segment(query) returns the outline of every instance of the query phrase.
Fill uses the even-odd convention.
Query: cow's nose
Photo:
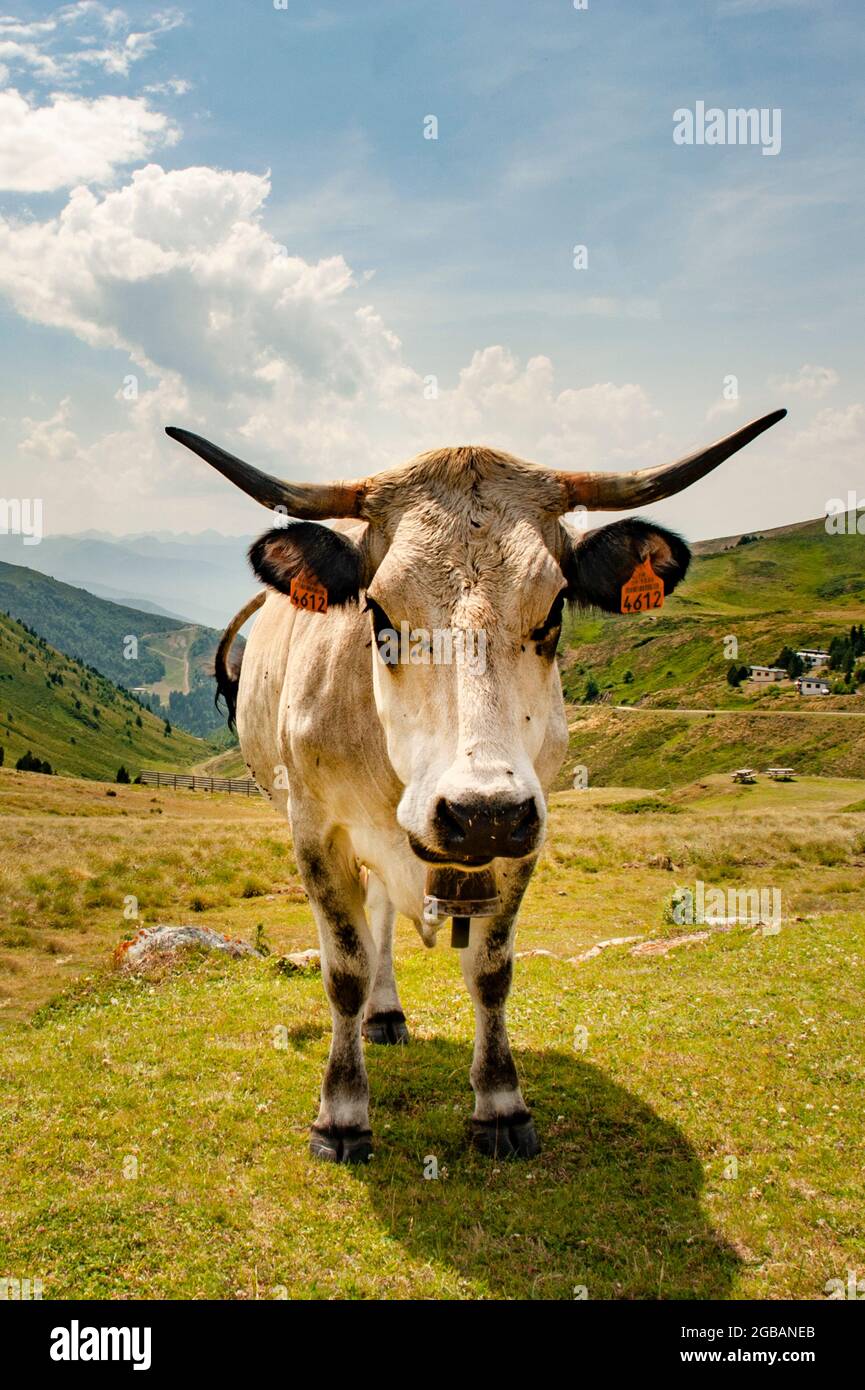
[[[458,800],[443,798],[438,799],[434,816],[434,822],[440,845],[445,852],[468,858],[522,857],[532,852],[536,844],[539,826],[537,806],[533,798],[517,802],[490,801],[475,797]]]

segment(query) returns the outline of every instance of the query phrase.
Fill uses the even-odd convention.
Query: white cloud
[[[476,351],[454,381],[439,381],[436,390],[406,359],[401,342],[366,298],[367,287],[339,255],[312,262],[288,253],[262,225],[269,177],[197,166],[169,172],[149,164],[120,188],[99,193],[76,187],[60,215],[42,222],[0,223],[0,290],[24,318],[72,333],[89,345],[123,352],[98,419],[106,433],[96,434],[89,411],[74,401],[25,426],[21,451],[49,497],[69,491],[63,461],[79,482],[64,525],[130,527],[130,504],[142,524],[217,525],[256,510],[163,436],[166,423],[191,427],[286,477],[361,476],[446,443],[490,443],[547,465],[583,469],[644,466],[677,456],[688,442],[666,436],[661,414],[641,384],[610,381],[560,386],[550,357],[538,355],[522,363],[501,343]],[[124,402],[117,391],[131,359],[142,380],[137,401]]]
[[[34,106],[15,89],[0,91],[0,189],[21,192],[52,191],[85,182],[103,182],[110,179],[116,168],[145,158],[158,146],[174,144],[178,131],[164,115],[150,109],[144,100],[104,95],[93,100],[64,94],[55,95],[48,105]]]
[[[143,89],[145,93],[155,95],[182,96],[192,91],[192,83],[185,79],[175,77],[163,81],[147,85]]]
[[[775,389],[788,395],[797,395],[814,400],[821,399],[839,383],[838,373],[833,368],[804,364],[794,376],[786,378],[780,377],[771,377],[769,383]]]
[[[41,21],[26,21],[13,16],[0,16],[0,60],[7,68],[25,70],[36,80],[50,82],[56,86],[78,82],[90,70],[116,76],[128,76],[134,64],[154,51],[159,37],[183,24],[183,16],[178,10],[168,9],[155,13],[150,27],[133,30],[123,9],[106,7],[96,0],[82,0],[78,3],[60,7]]]

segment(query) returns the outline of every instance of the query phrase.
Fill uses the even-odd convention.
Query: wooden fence
[[[174,789],[189,789],[195,791],[224,792],[250,796],[261,792],[257,784],[253,779],[228,778],[173,772],[142,770],[140,774],[140,781],[144,785]]]

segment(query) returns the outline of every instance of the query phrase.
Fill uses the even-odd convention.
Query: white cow
[[[362,1041],[403,1044],[409,1038],[393,972],[392,947],[396,912],[414,921],[428,946],[435,942],[436,924],[424,921],[425,878],[439,866],[482,877],[497,898],[485,916],[474,916],[461,964],[475,1011],[473,1143],[490,1156],[532,1157],[540,1145],[519,1085],[505,1025],[518,908],[544,837],[547,795],[568,747],[565,713],[555,655],[564,601],[620,612],[623,585],[646,560],[669,594],[686,573],[690,552],[679,536],[634,517],[578,536],[561,520],[572,509],[618,510],[643,505],[681,491],[784,416],[776,410],[709,448],[674,464],[632,473],[570,473],[543,469],[487,447],[450,448],[422,455],[400,468],[349,484],[288,484],[269,477],[186,430],[167,431],[266,506],[300,519],[262,535],[249,552],[253,567],[267,588],[233,620],[220,645],[216,676],[237,722],[242,752],[252,775],[290,820],[297,862],[317,924],[334,1031],[310,1146],[315,1155],[335,1161],[366,1161],[372,1149]],[[229,670],[229,649],[238,629],[260,607],[239,674]],[[440,635],[474,640],[473,653],[445,661]],[[394,634],[414,634],[407,661],[394,656]]]

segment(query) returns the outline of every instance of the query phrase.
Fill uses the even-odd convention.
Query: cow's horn
[[[309,520],[362,516],[365,484],[361,482],[307,483],[291,484],[270,476],[192,432],[174,427],[166,427],[166,434],[192,450],[250,496],[269,509],[279,508],[291,516]]]
[[[581,505],[593,510],[617,510],[641,507],[678,493],[703,477],[733,454],[786,416],[786,409],[779,409],[750,423],[706,448],[672,463],[635,471],[618,473],[612,472],[576,473],[557,471],[557,476],[564,486],[567,502],[566,511]]]

